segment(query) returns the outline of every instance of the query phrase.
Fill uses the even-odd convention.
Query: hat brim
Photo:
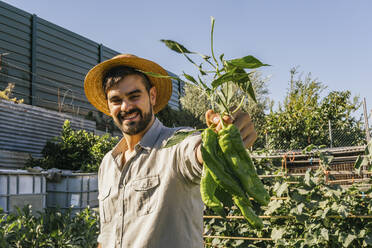
[[[120,55],[100,63],[91,69],[87,74],[84,81],[84,89],[86,97],[92,105],[100,111],[109,116],[111,116],[106,96],[102,86],[103,76],[112,68],[118,66],[126,66],[134,68],[144,72],[150,72],[167,76],[169,75],[161,66],[151,61],[132,55]],[[156,101],[154,106],[154,113],[158,112],[166,106],[172,94],[172,82],[170,78],[156,77],[147,75],[152,85],[155,86],[157,92]]]

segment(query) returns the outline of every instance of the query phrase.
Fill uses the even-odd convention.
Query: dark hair
[[[139,71],[134,68],[125,66],[117,66],[112,68],[104,74],[102,82],[102,86],[106,96],[107,96],[107,91],[112,87],[117,84],[127,76],[132,75],[138,75],[142,77],[142,81],[148,93],[152,87],[151,81],[149,79],[145,74]]]

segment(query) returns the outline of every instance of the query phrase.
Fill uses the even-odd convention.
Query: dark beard
[[[129,122],[125,129],[122,125],[123,121],[123,117],[119,113],[117,117],[119,121],[118,125],[117,125],[122,132],[128,135],[134,135],[139,133],[146,129],[152,119],[152,107],[150,104],[150,111],[147,113],[143,114],[141,110],[137,108],[133,109],[126,113],[125,112],[125,116],[128,115],[138,112],[140,119],[138,122],[132,121],[134,122]]]

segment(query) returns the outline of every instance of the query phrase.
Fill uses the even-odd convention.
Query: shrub
[[[85,172],[96,172],[105,154],[111,150],[118,141],[118,138],[114,138],[107,134],[103,136],[95,135],[84,130],[78,130],[76,131],[72,129],[68,120],[66,120],[63,125],[61,135],[46,143],[46,144],[42,151],[43,159],[33,159],[31,156],[26,165],[31,167],[38,166],[47,169],[53,168],[73,170],[79,170]]]

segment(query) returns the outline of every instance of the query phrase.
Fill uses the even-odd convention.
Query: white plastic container
[[[74,212],[79,211],[89,206],[92,208],[98,207],[98,177],[96,173],[69,173],[63,172],[61,175],[61,180],[57,182],[53,181],[47,181],[47,207],[50,208],[57,207],[63,210],[68,208],[72,208]]]
[[[26,205],[31,204],[33,212],[41,211],[45,209],[46,205],[46,179],[44,174],[40,173],[29,172],[25,170],[12,170],[0,169],[0,206],[4,211],[6,213],[13,212],[16,210],[16,206],[22,208]]]

